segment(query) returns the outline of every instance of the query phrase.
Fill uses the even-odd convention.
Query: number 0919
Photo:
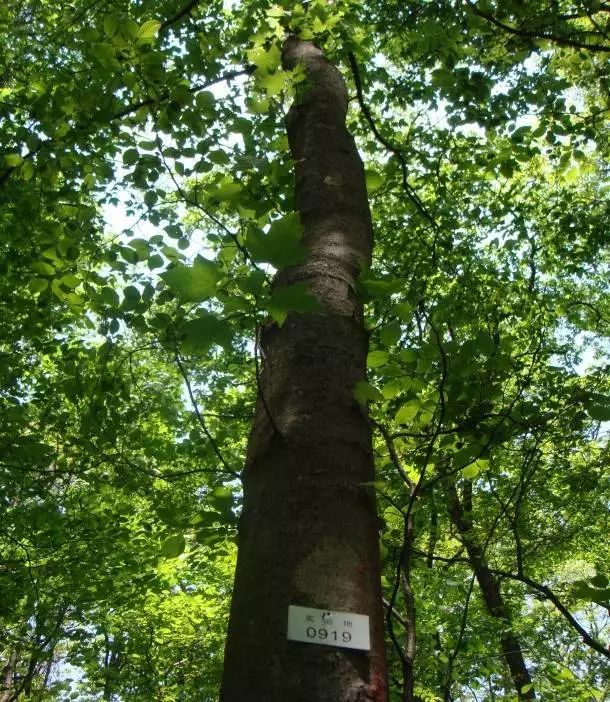
[[[345,643],[349,643],[351,641],[352,637],[351,633],[346,631],[339,633],[335,630],[329,630],[323,627],[319,628],[311,626],[307,628],[306,633],[308,638],[323,641],[327,640],[330,642],[341,640]]]

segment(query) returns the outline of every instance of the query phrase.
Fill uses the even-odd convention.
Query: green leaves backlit
[[[299,282],[292,285],[279,288],[273,291],[269,300],[264,303],[269,313],[276,322],[281,325],[289,312],[303,312],[316,311],[322,309],[322,307],[315,297],[309,291],[309,285],[305,282]]]
[[[160,276],[171,290],[184,302],[200,302],[214,295],[217,284],[222,276],[217,264],[198,255],[192,267],[179,263],[165,272]]]
[[[301,242],[303,228],[297,213],[289,213],[280,219],[272,222],[267,233],[252,228],[247,234],[246,245],[255,261],[271,263],[274,267],[280,269],[290,265],[294,265],[300,262],[306,254],[306,250]]]
[[[162,555],[166,558],[171,559],[179,557],[184,551],[186,546],[186,542],[184,536],[180,535],[174,535],[169,537],[162,543],[161,550]]]

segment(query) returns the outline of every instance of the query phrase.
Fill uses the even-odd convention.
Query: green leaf
[[[365,172],[366,187],[370,195],[374,193],[381,188],[385,181],[384,177],[376,171],[366,169]]]
[[[123,164],[128,166],[134,164],[138,161],[139,157],[139,151],[135,148],[128,148],[123,154]]]
[[[186,545],[184,536],[180,534],[181,535],[174,535],[169,537],[162,543],[161,552],[164,557],[170,559],[176,558],[184,552]]]
[[[136,303],[140,301],[140,291],[135,286],[129,285],[131,286],[126,286],[123,290],[123,294],[125,299],[130,301],[132,304]]]
[[[211,510],[203,510],[196,514],[188,520],[190,526],[194,526],[207,527],[212,526],[216,522],[222,521],[222,517],[219,512]]]
[[[368,402],[379,402],[383,401],[383,397],[379,390],[366,381],[358,381],[355,386],[353,392],[354,397],[359,404],[364,405]]]
[[[372,299],[384,298],[394,293],[404,289],[404,281],[390,276],[380,277],[374,277],[371,275],[367,275],[360,278],[359,284],[364,294],[365,298]]]
[[[151,248],[149,243],[145,240],[140,238],[135,238],[130,240],[129,244],[136,252],[138,257],[138,261],[143,261],[147,260]]]
[[[38,278],[33,278],[28,281],[28,287],[33,294],[38,294],[47,289],[49,283],[48,279]]]
[[[382,396],[386,399],[391,399],[410,388],[412,383],[411,379],[407,377],[393,379],[386,383],[381,389]]]
[[[145,204],[149,207],[153,207],[158,200],[158,194],[153,190],[148,190],[144,195],[144,200]]]
[[[216,531],[211,531],[207,528],[196,533],[195,538],[196,542],[201,545],[211,547],[223,541],[225,541],[226,537],[223,533]]]
[[[100,293],[100,297],[103,302],[108,305],[112,307],[119,307],[119,297],[117,293],[112,287],[106,286],[101,289]]]
[[[48,263],[41,261],[37,261],[30,264],[33,271],[42,275],[55,275],[55,268]]]
[[[219,345],[226,349],[230,348],[233,334],[230,325],[224,320],[219,319],[210,312],[200,311],[199,316],[182,324],[179,330],[183,337],[183,348],[186,353],[201,353],[206,351],[213,345]]]
[[[154,270],[152,269],[158,268],[164,265],[164,260],[162,256],[158,254],[152,254],[148,259],[148,265],[149,269]]]
[[[119,249],[120,254],[123,259],[129,263],[134,264],[138,263],[138,255],[137,251],[130,247],[126,246],[121,246]]]
[[[206,198],[211,202],[233,202],[238,200],[241,196],[243,189],[241,184],[225,178],[218,185],[209,188],[206,192]]]
[[[118,29],[119,25],[116,15],[106,14],[103,20],[103,27],[105,34],[109,37],[113,37],[116,33]]]
[[[259,295],[261,292],[266,279],[266,274],[261,270],[254,270],[247,273],[247,277],[238,279],[237,284],[238,288],[243,292]]]
[[[200,302],[212,296],[215,292],[216,286],[222,275],[217,264],[198,255],[193,266],[189,266],[179,263],[165,272],[160,276],[172,291],[176,293],[181,300],[189,302]]]
[[[195,103],[200,110],[207,116],[214,116],[215,98],[213,93],[209,91],[205,90],[198,93],[195,98]]]
[[[440,68],[433,71],[431,75],[432,79],[433,85],[443,88],[447,89],[453,87],[456,81],[456,76],[454,72],[445,68]]]
[[[418,358],[417,352],[413,349],[403,349],[399,351],[398,355],[401,361],[405,363],[415,363]]]
[[[278,269],[291,265],[295,265],[305,257],[307,251],[301,243],[303,228],[297,213],[290,213],[270,225],[269,231],[265,234],[256,229],[250,229],[246,239],[246,244],[253,258],[260,262],[268,262]]]
[[[392,346],[398,342],[401,336],[401,326],[399,322],[396,321],[384,326],[379,333],[380,339],[384,345],[388,347]]]
[[[5,164],[9,167],[17,167],[22,164],[24,160],[22,156],[13,152],[12,154],[6,154],[4,157]]]
[[[82,282],[80,278],[73,274],[65,274],[60,278],[60,282],[65,286],[71,288],[76,288]]]
[[[379,350],[375,350],[370,352],[367,356],[367,366],[372,369],[380,367],[386,364],[389,358],[389,354],[387,351]]]
[[[608,578],[602,574],[597,573],[594,577],[590,578],[590,581],[593,586],[599,588],[605,588],[608,586],[609,582]]]
[[[421,402],[416,398],[411,400],[399,408],[395,416],[395,421],[400,424],[407,424],[412,421],[421,409]]]
[[[475,478],[479,475],[480,471],[479,467],[474,463],[462,469],[462,474],[465,479],[471,480]]]
[[[397,304],[393,306],[393,311],[396,316],[403,321],[408,322],[412,319],[414,311],[414,306],[407,302],[402,302]]]
[[[157,34],[161,26],[161,22],[157,20],[148,20],[141,25],[138,30],[136,35],[136,39],[143,42],[152,40]]]
[[[229,163],[230,159],[226,152],[221,149],[211,151],[208,155],[209,160],[217,165],[225,165]],[[239,185],[237,184],[229,184],[232,185]],[[236,192],[241,192],[241,189]]]
[[[478,459],[472,463],[464,468],[463,467],[462,474],[465,479],[472,480],[478,476],[482,471],[488,469],[489,461],[485,459]]]
[[[309,284],[306,282],[298,282],[288,286],[284,286],[274,290],[269,300],[264,305],[274,320],[281,326],[289,312],[297,312],[301,313],[320,310],[323,308],[318,301],[309,291]]]
[[[589,405],[585,408],[587,412],[591,418],[597,421],[610,421],[610,398],[604,398],[606,402],[602,403],[593,403]]]
[[[255,65],[259,74],[270,73],[275,72],[280,65],[281,59],[281,52],[277,44],[273,44],[268,50],[261,46],[256,47],[245,52],[250,62]]]
[[[515,165],[517,165],[513,159],[504,161],[500,165],[500,174],[507,178],[511,178],[514,172]]]
[[[286,77],[284,73],[279,71],[275,73],[261,76],[261,83],[265,90],[268,97],[271,97],[280,93],[284,86]]]
[[[217,486],[210,492],[208,494],[206,499],[209,506],[219,513],[225,522],[232,523],[235,521],[235,516],[233,512],[234,502],[235,504],[233,490],[227,487]]]

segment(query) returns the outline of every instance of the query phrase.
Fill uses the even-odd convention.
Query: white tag
[[[365,650],[370,650],[369,616],[345,612],[323,610],[290,605],[288,613],[288,623],[287,636],[289,640],[356,649]]]

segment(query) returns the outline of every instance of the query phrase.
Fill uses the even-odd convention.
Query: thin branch
[[[237,479],[241,480],[240,474],[231,468],[223,456],[214,438],[210,432],[200,411],[185,367],[178,351],[176,351],[175,356],[176,364],[184,380],[193,410],[202,429],[205,435],[209,441],[216,455],[224,467],[225,471]]]
[[[578,49],[584,49],[595,52],[599,52],[610,53],[610,46],[602,44],[592,44],[579,41],[563,36],[542,32],[530,31],[513,27],[502,22],[491,14],[479,9],[473,0],[466,0],[466,3],[474,14],[486,20],[506,32],[513,35],[536,40],[545,39],[553,42],[561,46],[565,46]]]
[[[543,594],[556,608],[574,629],[578,632],[585,643],[597,652],[610,660],[610,651],[600,642],[595,639],[583,628],[550,588],[522,574],[515,574],[495,569],[491,571],[499,577],[518,581]]]
[[[159,33],[162,33],[173,25],[177,23],[184,18],[191,15],[192,10],[196,8],[199,4],[200,0],[190,0],[184,7],[179,10],[176,14],[162,22],[159,28]]]
[[[398,623],[406,629],[407,625],[406,621],[391,607],[390,602],[386,599],[382,597],[383,606],[387,609],[391,616],[395,618]]]
[[[595,639],[582,627],[555,593],[547,586],[532,579],[524,574],[514,573],[490,567],[489,570],[495,575],[500,578],[508,579],[520,582],[540,593],[553,604],[566,620],[578,633],[586,644],[605,657],[610,659],[610,651],[600,642]],[[450,565],[457,563],[462,563],[472,565],[470,559],[456,555],[449,558],[437,555],[432,555],[431,559]],[[411,550],[418,555],[430,557],[430,554],[414,547]]]
[[[221,82],[228,81],[243,75],[249,75],[255,70],[251,67],[228,71],[207,82],[193,86],[188,89],[189,93],[193,94]],[[110,117],[109,121],[114,121],[133,113],[139,109],[156,103],[160,103],[170,98],[170,91],[165,91],[156,98],[148,98],[137,103],[132,103]]]
[[[407,526],[411,517],[416,497],[419,493],[423,484],[431,457],[443,423],[446,411],[444,396],[444,390],[449,371],[448,366],[448,360],[444,348],[442,347],[440,334],[429,319],[427,319],[436,338],[441,360],[441,375],[438,386],[439,398],[437,407],[439,414],[435,429],[428,443],[423,461],[423,467],[416,483],[411,491],[410,497],[406,512],[404,513],[405,537],[398,560],[393,588],[390,599],[390,607],[386,620],[388,633],[404,665],[405,659],[402,649],[395,635],[391,613],[395,605],[401,578],[403,560],[407,545],[406,536]]]
[[[369,108],[365,101],[359,69],[354,53],[349,51],[348,57],[356,89],[357,97],[359,105],[372,132],[377,140],[390,152],[394,155],[400,164],[402,179],[402,185],[408,197],[422,216],[430,223],[434,230],[438,232],[438,225],[421,200],[413,188],[408,182],[407,175],[407,164],[404,156],[401,151],[381,134],[376,125]]]
[[[254,356],[255,364],[255,373],[258,395],[264,408],[265,412],[274,431],[280,438],[284,438],[277,426],[270,411],[262,388],[259,362],[260,336],[261,330],[257,323],[255,331]]]
[[[196,200],[189,197],[177,180],[164,155],[161,140],[157,132],[156,140],[158,151],[161,159],[175,187],[178,194],[182,199],[186,205],[189,205],[199,210],[231,238],[240,252],[243,256],[245,261],[251,263],[258,271],[260,269],[247,250],[239,241],[237,234],[233,233],[222,221]]]
[[[415,484],[407,474],[397,454],[393,439],[386,427],[382,424],[371,418],[371,423],[377,428],[382,435],[384,439],[392,462],[403,481],[409,487],[410,493],[415,489]]]
[[[148,98],[137,103],[133,103],[123,108],[103,122],[109,123],[120,119],[134,113],[141,108],[160,103],[170,98],[170,93],[167,91],[162,93],[156,98]],[[189,93],[193,94],[224,81],[229,81],[237,77],[244,75],[249,75],[254,71],[255,67],[246,67],[248,68],[228,71],[204,83],[195,85],[188,89]],[[37,147],[23,156],[24,161],[32,159],[42,149],[51,145],[58,140],[52,138],[45,141],[41,141]],[[4,169],[0,174],[0,186],[3,186],[13,172],[22,166],[11,166]],[[84,131],[91,123],[95,121],[95,113],[86,125],[76,126],[74,132]]]

